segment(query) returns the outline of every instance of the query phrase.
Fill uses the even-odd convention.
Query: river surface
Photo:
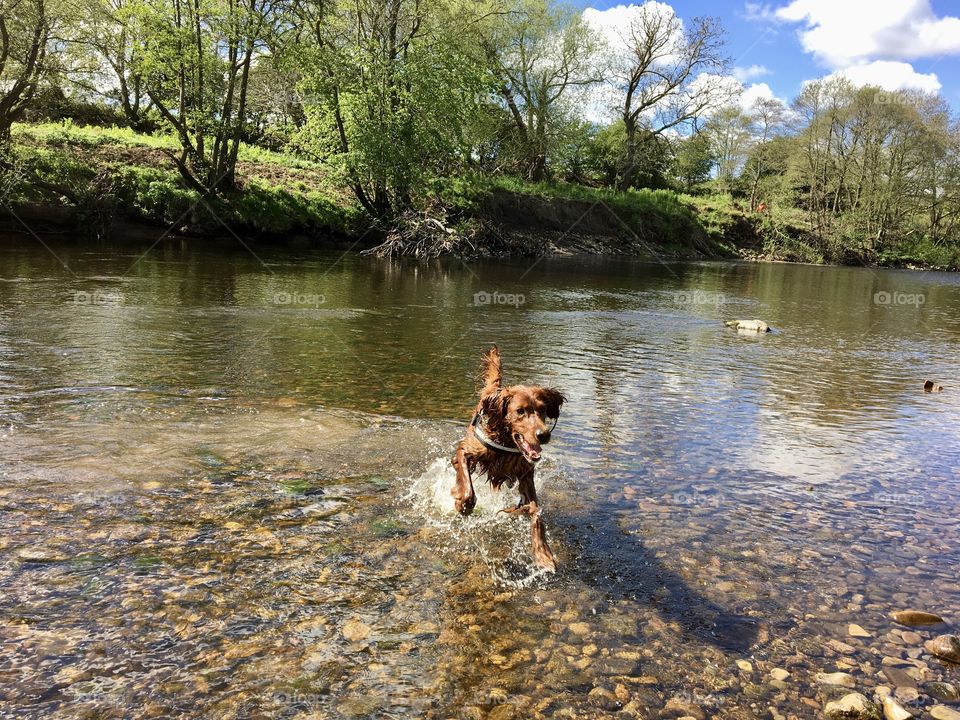
[[[847,671],[860,693],[889,685],[916,714],[933,704],[924,682],[960,680],[960,673],[921,648],[942,629],[906,628],[890,621],[890,612],[915,607],[960,623],[960,277],[951,274],[765,264],[661,263],[567,259],[417,266],[341,254],[163,242],[151,248],[79,246],[21,237],[0,243],[0,718],[382,718],[821,717],[824,702],[851,690],[817,683],[817,672]],[[480,487],[477,512],[466,521],[452,513],[450,455],[472,412],[480,354],[495,342],[503,352],[507,381],[557,385],[569,398],[537,478],[558,573],[546,576],[531,567],[527,521],[500,512],[517,498]],[[759,337],[725,328],[724,318],[765,319],[776,331]],[[946,386],[940,394],[922,391],[927,378]]]

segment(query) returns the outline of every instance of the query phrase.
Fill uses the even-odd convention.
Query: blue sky
[[[760,95],[770,94],[788,101],[796,95],[804,81],[836,73],[844,74],[857,84],[878,84],[889,90],[913,88],[939,92],[955,109],[960,108],[960,3],[948,0],[765,0],[724,2],[705,0],[665,0],[682,20],[704,14],[718,17],[727,33],[727,52],[745,87]],[[576,6],[604,11],[629,3],[613,0],[576,0]]]

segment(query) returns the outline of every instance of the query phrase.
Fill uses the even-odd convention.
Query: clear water
[[[7,237],[0,255],[0,717],[434,717],[654,717],[684,704],[716,717],[816,716],[837,690],[817,685],[816,672],[846,670],[868,696],[889,665],[913,670],[923,680],[960,680],[958,669],[931,658],[887,616],[908,606],[960,619],[960,528],[960,278],[949,274],[777,265],[628,262],[572,259],[416,266],[343,255],[219,246],[94,247]],[[494,341],[502,350],[508,380],[557,385],[569,399],[537,480],[559,572],[549,577],[530,567],[526,521],[496,512],[516,498],[481,489],[478,512],[466,521],[451,513],[449,457],[473,406],[478,356]],[[768,321],[777,331],[753,337],[723,327],[722,319],[755,317]],[[924,693],[903,700],[916,710],[933,702]],[[923,393],[927,377],[947,386],[943,393]],[[787,682],[770,683],[773,667],[790,671]],[[848,623],[860,624],[872,637],[849,637]]]

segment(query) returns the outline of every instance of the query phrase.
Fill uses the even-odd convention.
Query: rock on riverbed
[[[944,621],[940,616],[928,612],[908,609],[892,613],[891,618],[897,623],[911,627],[917,627],[935,625],[944,623]]]
[[[941,635],[927,642],[924,645],[928,652],[940,658],[956,663],[960,663],[960,639],[955,635]]]
[[[830,720],[880,720],[880,712],[876,706],[860,693],[849,693],[839,700],[827,703],[824,710],[826,717]]]

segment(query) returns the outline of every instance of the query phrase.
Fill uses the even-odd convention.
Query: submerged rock
[[[827,703],[824,710],[826,717],[830,720],[880,720],[880,712],[876,706],[860,693],[849,693],[839,700]]]
[[[660,718],[678,718],[691,717],[697,720],[706,720],[706,715],[701,708],[680,697],[674,697],[669,700],[660,712]]]
[[[787,670],[780,668],[775,668],[770,671],[770,675],[774,680],[783,682],[789,678],[791,674]]]
[[[883,699],[883,712],[885,720],[909,720],[914,717],[911,713],[906,710],[895,700],[892,697],[888,696]]]
[[[761,320],[755,319],[751,320],[732,320],[724,322],[726,326],[734,328],[739,331],[758,333],[766,333],[772,331],[767,323]]]
[[[927,642],[923,645],[927,651],[939,658],[947,660],[956,663],[960,663],[960,639],[955,635],[941,635]]]
[[[854,679],[850,674],[842,672],[826,673],[821,672],[816,675],[815,679],[818,684],[825,685],[830,685],[851,688],[855,687],[856,684]]]
[[[935,699],[950,704],[956,704],[960,703],[960,691],[952,684],[945,682],[928,682],[923,687],[924,692]]]
[[[851,623],[848,627],[848,635],[855,637],[867,638],[872,637],[872,634],[867,631],[860,625]]]
[[[937,705],[930,709],[929,713],[936,720],[960,720],[960,711],[958,711],[943,705]]]
[[[941,624],[945,622],[940,616],[927,612],[908,609],[892,613],[891,618],[897,623],[911,627],[919,627]]]
[[[616,711],[620,709],[622,705],[620,701],[614,693],[604,688],[598,687],[594,687],[588,694],[588,698],[591,704],[603,710],[610,711]]]

